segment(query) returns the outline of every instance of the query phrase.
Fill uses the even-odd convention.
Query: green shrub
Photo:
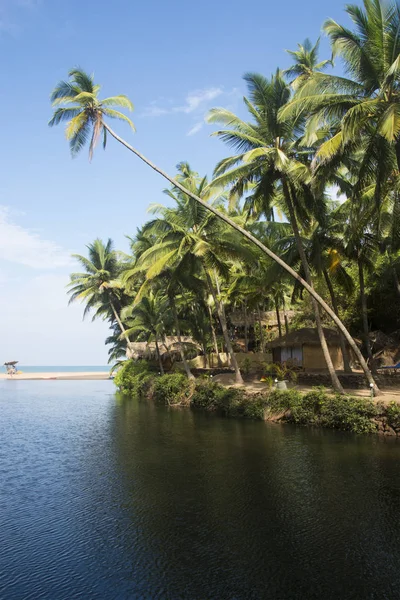
[[[175,374],[168,374],[153,379],[152,396],[156,403],[168,405],[174,405],[187,404],[189,403],[192,390],[192,384],[185,375],[177,373]]]
[[[246,357],[243,361],[241,369],[244,374],[244,375],[248,376],[250,373],[252,365],[252,362],[250,358],[248,357]]]
[[[377,408],[371,400],[363,398],[348,397],[339,395],[327,397],[323,402],[320,409],[320,424],[325,427],[334,428],[350,431],[357,433],[371,433],[376,431],[377,426],[371,419],[377,415]]]
[[[389,426],[390,425],[394,430],[400,429],[400,404],[397,404],[399,403],[393,401],[386,408],[386,412]]]
[[[141,392],[142,382],[149,382],[149,377],[153,377],[151,374],[151,369],[149,365],[146,361],[141,361],[135,362],[131,360],[127,360],[115,376],[114,383],[121,391],[136,394]]]
[[[195,408],[212,411],[217,409],[217,397],[219,388],[223,387],[209,380],[202,379],[201,381],[197,380],[195,389],[193,395],[191,399],[191,405]]]
[[[250,419],[265,420],[266,411],[270,408],[269,396],[262,394],[256,394],[258,395],[253,395],[243,398],[241,405],[241,408],[243,416]]]
[[[195,408],[211,411],[217,411],[226,416],[231,416],[238,415],[241,411],[241,404],[244,396],[242,391],[230,388],[225,388],[217,383],[210,381],[196,381],[196,386],[191,399],[191,406]]]
[[[296,399],[290,406],[290,420],[297,424],[313,424],[318,423],[323,403],[327,400],[328,396],[324,388],[313,388],[313,390],[302,396],[300,394],[300,399]]]
[[[280,390],[274,389],[268,396],[270,405],[272,410],[279,412],[289,410],[296,406],[300,403],[302,399],[302,395],[298,391],[293,389],[285,390]]]
[[[230,388],[223,388],[222,386],[218,386],[218,390],[216,392],[216,404],[218,412],[223,415],[228,416],[241,416],[243,413],[243,403],[245,396],[244,392],[242,390]]]

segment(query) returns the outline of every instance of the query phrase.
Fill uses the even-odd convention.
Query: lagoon
[[[185,409],[171,409],[117,397],[111,381],[4,381],[0,381],[0,598],[66,600],[76,598],[105,599],[298,599],[400,599],[400,445],[399,440],[222,418]]]

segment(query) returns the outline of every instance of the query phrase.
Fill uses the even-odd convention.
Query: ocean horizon
[[[112,366],[108,365],[102,366],[96,365],[75,366],[73,365],[55,365],[49,366],[43,365],[35,366],[20,364],[16,364],[17,369],[23,373],[57,373],[92,372],[109,372]],[[6,367],[3,367],[4,372]]]

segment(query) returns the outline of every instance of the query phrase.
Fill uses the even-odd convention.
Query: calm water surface
[[[400,599],[400,443],[391,440],[225,419],[116,399],[111,381],[0,381],[0,599],[30,599],[205,599],[302,599]]]

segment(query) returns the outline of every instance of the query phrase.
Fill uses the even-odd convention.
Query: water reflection
[[[185,410],[165,409],[128,400],[116,407],[114,436],[120,468],[124,471],[126,490],[131,500],[131,520],[140,518],[150,557],[156,556],[152,569],[159,574],[157,592],[162,590],[171,597],[194,598],[396,598],[400,581],[398,502],[400,487],[398,467],[399,445],[379,438],[363,438],[344,434],[221,419]]]
[[[170,409],[115,397],[110,382],[20,383],[16,387],[0,386],[0,598],[66,600],[77,598],[104,599],[292,599],[400,599],[399,442],[391,440],[221,418],[188,410]]]

